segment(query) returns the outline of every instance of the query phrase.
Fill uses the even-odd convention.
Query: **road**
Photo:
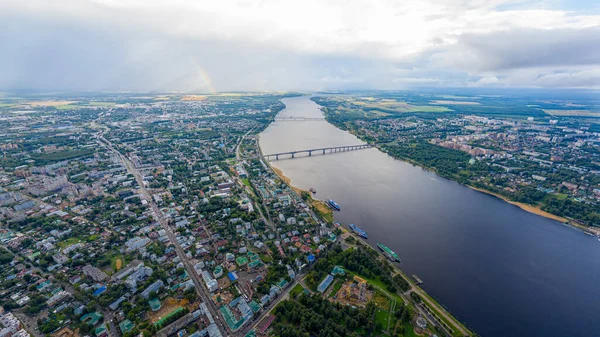
[[[242,337],[246,335],[250,330],[255,329],[260,322],[278,303],[288,298],[289,292],[294,288],[297,283],[298,282],[294,279],[284,291],[278,296],[276,300],[269,303],[267,307],[263,309],[260,315],[256,316],[253,321],[253,323],[246,326],[236,333],[235,336]]]
[[[218,312],[214,304],[210,298],[210,292],[206,288],[196,272],[194,267],[179,244],[174,233],[169,225],[162,212],[154,200],[151,193],[146,189],[142,175],[128,158],[115,149],[111,143],[100,134],[96,136],[100,142],[117,155],[130,173],[134,176],[139,186],[140,191],[151,207],[156,220],[165,231],[171,243],[173,244],[178,257],[183,264],[189,276],[192,280],[197,294],[207,306],[214,317],[219,317]],[[220,320],[217,318],[216,322],[221,334],[226,335],[224,332],[225,328]]]

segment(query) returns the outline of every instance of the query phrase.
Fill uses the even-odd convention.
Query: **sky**
[[[493,87],[600,88],[600,0],[551,0],[543,1],[497,0],[348,0],[336,1],[314,0],[160,0],[0,0],[0,90],[72,91],[204,92],[375,89],[391,90],[418,87]]]

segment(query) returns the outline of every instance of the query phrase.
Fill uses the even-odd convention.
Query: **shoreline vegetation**
[[[439,313],[443,316],[442,321],[446,320],[458,330],[463,332],[467,336],[471,336],[475,335],[464,323],[459,320],[437,301],[434,299],[421,288],[409,277],[404,272],[400,267],[394,264],[390,263],[395,272],[408,282],[413,289],[418,289],[417,292],[425,296],[425,300],[432,308],[435,312]],[[265,162],[281,180],[300,196],[304,196],[308,194],[308,203],[316,214],[323,219],[331,223],[335,221],[333,211],[323,201],[313,198],[312,193],[297,187],[292,184],[292,180],[284,174],[283,170],[274,166],[268,161]],[[353,238],[360,245],[373,251],[385,260],[385,257],[379,251],[372,247],[367,243],[363,241],[356,235],[341,225],[340,228],[342,231]],[[259,150],[262,156],[262,150],[259,145]]]
[[[577,228],[594,235],[600,235],[600,228],[597,228],[580,224],[576,222],[560,216],[548,212],[543,210],[538,206],[528,204],[514,201],[504,196],[485,189],[480,188],[469,185],[464,185],[476,191],[490,195],[498,198],[508,203],[516,206],[528,212],[563,223],[563,224]]]
[[[493,196],[502,200],[503,201],[516,206],[527,212],[553,220],[560,222],[565,225],[573,227],[594,235],[600,236],[600,228],[585,225],[564,217],[545,211],[539,206],[524,203],[512,200],[505,196],[483,188],[473,186],[448,177],[443,176],[438,173],[434,167],[430,167],[418,162],[407,158],[397,157],[381,149],[380,147],[376,146],[376,148],[383,153],[388,155],[397,160],[400,160],[412,165],[420,167],[422,169],[435,173],[438,177],[450,180],[458,183],[473,190]],[[349,130],[346,130],[355,136],[364,141],[359,135]]]
[[[431,167],[418,161],[408,158],[394,155],[383,148],[379,146],[375,146],[379,151],[390,156],[396,160],[400,160],[423,169],[434,173],[440,177],[453,181],[479,192],[487,194],[498,198],[508,203],[516,206],[527,212],[553,220],[560,222],[565,225],[581,230],[589,234],[600,236],[600,228],[580,223],[573,219],[568,218],[543,210],[540,206],[516,201],[506,196],[481,187],[476,187],[465,182],[460,181],[451,177],[440,174],[435,167]],[[370,141],[365,139],[353,128],[343,127],[330,119],[328,113],[321,107],[326,120],[330,124],[339,129],[348,132],[366,143],[370,143]]]
[[[474,334],[460,321],[434,299],[429,296],[422,288],[418,287],[414,282],[401,268],[394,264],[390,263],[397,274],[401,275],[411,286],[414,289],[419,293],[425,295],[425,300],[429,306],[433,307],[432,310],[439,312],[456,329],[466,332],[469,337]],[[317,215],[332,223],[334,222],[333,211],[322,201],[314,199],[313,200],[311,195],[310,203],[314,208],[322,208],[327,216],[323,216],[318,209],[315,210]],[[281,179],[291,188],[297,193],[302,196],[303,194],[310,193],[293,185],[291,179],[284,174],[282,170],[274,166],[269,163],[269,165],[279,178]],[[357,244],[373,251],[386,261],[384,257],[379,251],[372,247],[346,228],[341,225],[340,229],[349,236],[353,237]]]

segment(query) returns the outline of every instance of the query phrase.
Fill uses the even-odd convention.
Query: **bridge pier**
[[[279,160],[279,155],[276,155],[276,160]]]
[[[311,155],[312,157],[312,150],[310,150],[308,152],[310,157]]]
[[[295,158],[295,152],[292,152],[291,154],[291,158]]]
[[[326,149],[323,149],[322,152],[323,156],[325,153]]]

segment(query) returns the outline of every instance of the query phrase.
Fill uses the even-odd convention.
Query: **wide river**
[[[401,269],[409,275],[416,274],[424,281],[423,288],[480,335],[492,337],[543,336],[600,336],[600,242],[582,232],[545,218],[529,213],[496,198],[476,191],[389,156],[375,149],[272,161],[273,165],[283,170],[295,186],[306,189],[314,186],[320,199],[335,199],[343,210],[336,213],[336,219],[346,226],[353,222],[367,232],[369,244],[384,243],[401,257]],[[275,121],[260,136],[260,145],[264,154],[330,146],[361,144],[360,139],[323,121]],[[307,96],[283,99],[287,107],[277,116],[322,117],[320,107]]]

